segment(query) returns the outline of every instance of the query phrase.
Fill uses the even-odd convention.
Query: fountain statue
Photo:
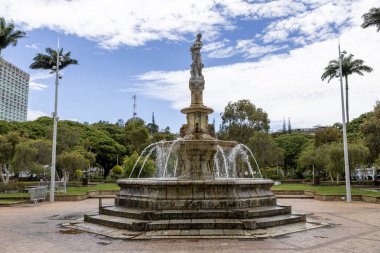
[[[147,159],[154,158],[157,170],[155,178],[132,178],[120,179],[116,182],[120,187],[120,191],[115,199],[115,206],[105,207],[99,206],[99,214],[85,215],[85,221],[93,223],[127,229],[131,231],[143,231],[175,229],[244,229],[248,230],[305,221],[305,215],[292,215],[290,206],[278,206],[274,195],[270,189],[273,184],[273,180],[263,179],[256,161],[252,153],[245,145],[232,141],[221,141],[216,138],[213,125],[208,123],[208,115],[214,111],[203,104],[203,91],[205,87],[205,81],[202,73],[203,65],[200,51],[202,47],[202,35],[198,34],[196,39],[190,49],[192,58],[189,86],[191,93],[191,105],[181,110],[186,116],[187,122],[181,127],[178,139],[174,141],[163,141],[149,145],[142,153],[138,160],[143,159],[143,165],[138,174],[139,176]],[[136,168],[137,161],[131,175]]]

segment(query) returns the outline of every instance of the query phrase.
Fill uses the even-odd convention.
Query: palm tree
[[[51,70],[56,66],[57,58],[57,51],[50,48],[46,48],[45,50],[47,54],[43,54],[39,53],[33,58],[34,61],[30,66],[31,69],[40,69]],[[58,69],[62,69],[70,65],[77,65],[78,61],[74,59],[70,58],[70,56],[71,52],[63,53],[63,49],[59,49],[59,55],[61,64]]]
[[[366,28],[372,26],[376,26],[377,28],[377,32],[379,32],[380,30],[380,8],[371,8],[368,13],[365,13],[362,17],[364,20],[363,24],[361,26],[362,28]]]
[[[10,45],[16,46],[19,38],[22,38],[26,36],[25,32],[17,30],[15,30],[15,26],[13,22],[11,22],[7,24],[4,18],[0,17],[0,57],[1,55],[1,51]]]
[[[364,75],[363,72],[367,72],[369,73],[373,71],[373,70],[370,66],[364,65],[364,61],[359,59],[353,59],[353,55],[351,54],[349,55],[344,57],[342,61],[342,75],[345,79],[346,103],[346,110],[347,124],[349,121],[349,114],[348,91],[348,76],[355,73],[360,75]],[[321,77],[322,81],[328,78],[328,82],[337,75],[337,71],[339,70],[339,60],[331,60],[329,63]]]

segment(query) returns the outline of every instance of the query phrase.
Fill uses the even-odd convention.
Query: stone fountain
[[[176,156],[176,171],[172,177],[165,177],[167,163],[161,176],[156,178],[121,179],[116,182],[120,187],[120,191],[117,195],[114,206],[100,206],[98,214],[85,215],[85,222],[93,223],[138,232],[169,230],[176,230],[181,236],[181,230],[192,231],[196,236],[207,230],[208,235],[213,236],[221,235],[221,230],[235,231],[239,234],[243,231],[249,231],[257,229],[305,221],[305,216],[291,214],[291,206],[277,206],[275,197],[270,189],[273,184],[272,180],[263,179],[260,173],[255,173],[260,177],[254,178],[255,174],[251,173],[248,178],[237,178],[238,172],[233,177],[227,173],[222,178],[216,170],[215,159],[216,153],[232,149],[240,144],[233,141],[221,141],[216,139],[214,127],[208,123],[208,115],[214,111],[203,104],[203,91],[205,87],[205,81],[202,72],[203,66],[200,51],[202,47],[201,35],[199,33],[190,50],[192,55],[191,76],[189,82],[189,86],[191,93],[191,103],[189,107],[184,108],[180,111],[186,115],[187,121],[180,129],[179,139],[174,142],[166,142],[163,146],[170,146],[168,157],[172,154]]]

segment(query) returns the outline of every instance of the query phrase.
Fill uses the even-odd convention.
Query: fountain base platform
[[[84,218],[85,222],[132,231],[151,231],[180,229],[184,230],[203,229],[228,229],[251,230],[295,223],[306,221],[306,215],[291,214],[291,206],[280,206],[276,204],[276,199],[270,188],[273,184],[273,180],[253,179],[234,178],[232,179],[197,180],[151,179],[122,179],[117,182],[121,189],[115,200],[115,206],[99,206],[99,212],[95,214],[87,214]]]

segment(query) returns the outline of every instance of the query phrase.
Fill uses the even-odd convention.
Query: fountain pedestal
[[[272,180],[248,178],[228,178],[229,173],[225,173],[227,178],[218,178],[214,170],[214,158],[218,150],[232,149],[238,144],[233,141],[220,141],[216,139],[214,127],[208,123],[208,116],[214,110],[203,105],[203,92],[205,83],[202,73],[203,66],[200,56],[201,43],[199,34],[191,49],[193,61],[189,86],[191,93],[191,103],[189,107],[184,108],[180,111],[186,115],[187,123],[180,128],[180,138],[176,141],[166,143],[171,146],[168,156],[173,155],[178,159],[178,164],[175,174],[176,178],[121,179],[116,182],[121,189],[115,200],[115,207],[100,207],[98,215],[85,215],[85,221],[103,225],[116,227],[136,231],[175,229],[254,229],[305,221],[305,215],[291,215],[290,207],[276,206],[276,199],[270,189],[273,184]],[[167,175],[167,166],[169,158],[166,158],[163,176]],[[227,172],[226,161],[224,165]],[[249,162],[248,155],[245,159]]]

